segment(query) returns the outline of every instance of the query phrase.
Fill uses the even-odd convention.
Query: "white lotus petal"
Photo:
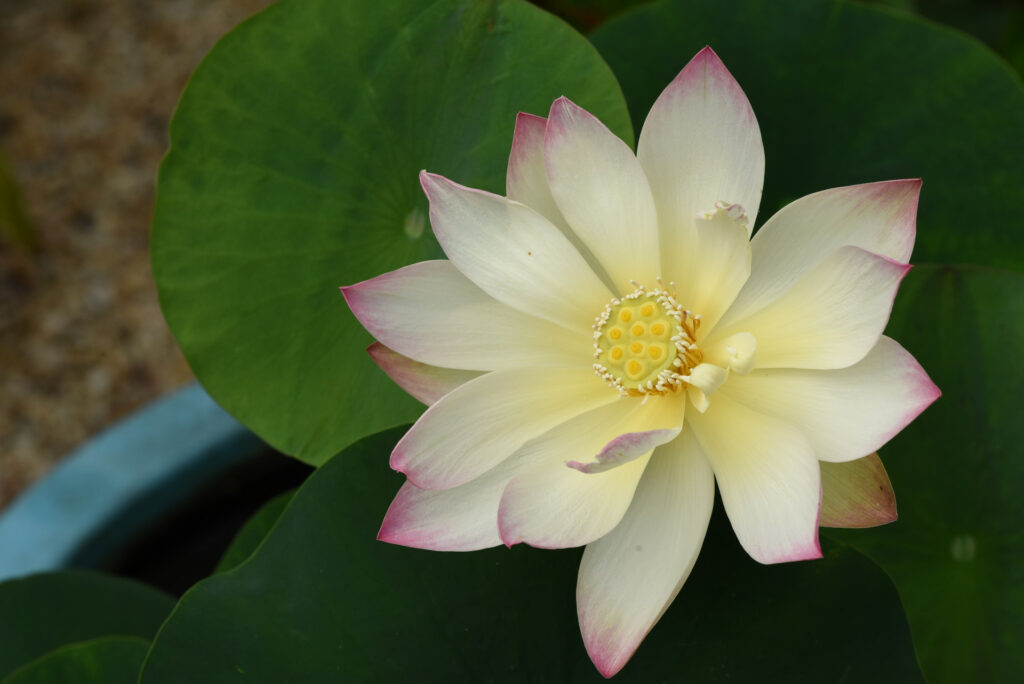
[[[818,459],[837,462],[858,459],[880,448],[942,394],[915,359],[896,342],[883,336],[869,353],[859,362],[849,367],[836,370],[812,370],[790,369],[757,370],[744,377],[732,378],[729,383],[730,392],[748,406],[762,413],[777,417],[799,428],[808,437]]]
[[[921,182],[918,178],[874,183],[830,189],[803,197],[786,206],[768,220],[753,238],[751,275],[730,311],[730,320],[739,320],[763,308],[782,295],[823,258],[842,246],[853,245],[903,263],[908,262],[914,244],[916,213]]]
[[[631,282],[635,280],[652,287],[661,273],[658,240],[658,219],[650,189],[643,171],[630,148],[592,115],[563,97],[555,101],[550,110],[545,139],[545,162],[552,195],[572,229],[601,265],[622,295],[635,289]]]
[[[634,404],[634,409],[615,422],[595,423],[590,434],[563,454],[561,462],[548,461],[540,462],[511,480],[503,495],[499,510],[499,534],[507,545],[523,542],[545,548],[560,548],[584,545],[605,534],[618,523],[627,508],[654,446],[674,438],[682,425],[684,403],[680,394],[649,400],[645,405],[639,399],[626,399]],[[646,451],[637,450],[616,461],[613,468],[588,473],[567,465],[566,460],[590,461],[620,435],[657,432],[657,439],[643,441]]]
[[[566,234],[570,241],[575,237],[561,213],[552,195],[547,177],[544,159],[544,141],[547,118],[521,112],[517,115],[506,178],[506,194],[508,198],[522,203],[538,212]]]
[[[481,375],[478,371],[457,370],[424,364],[404,356],[376,341],[368,347],[367,351],[373,360],[392,380],[413,397],[425,404],[430,405],[459,386]]]
[[[750,275],[751,257],[746,218],[738,205],[728,206],[724,205],[695,220],[693,249],[698,256],[684,272],[674,272],[671,276],[678,289],[678,297],[686,308],[701,316],[702,326],[705,331],[711,330],[729,307]]]
[[[756,119],[745,94],[713,50],[705,48],[695,56],[661,94],[648,115],[639,139],[638,158],[649,180],[660,223],[663,272],[666,279],[678,280],[695,269],[695,260],[702,258],[696,248],[695,219],[700,214],[714,208],[716,202],[736,203],[744,208],[749,218],[746,228],[753,229],[760,202],[764,172],[764,151]]]
[[[561,231],[532,209],[520,203],[489,193],[464,187],[435,174],[421,172],[420,180],[430,202],[431,224],[440,245],[455,266],[486,293],[513,308],[574,330],[589,331],[595,316],[610,301],[611,293]]]
[[[620,422],[639,405],[640,400],[629,399],[615,402],[584,413],[553,428],[542,435],[529,441],[501,463],[475,479],[453,488],[440,490],[422,490],[406,482],[388,510],[378,538],[387,542],[419,548],[462,551],[490,547],[501,543],[498,528],[498,508],[503,493],[511,478],[541,462],[548,462],[561,469],[566,453],[571,453],[598,431]]]
[[[593,344],[590,331],[572,331],[508,307],[489,296],[458,271],[450,261],[438,260],[417,263],[341,289],[350,308],[365,328],[384,345],[411,359],[431,365],[466,370],[493,370],[525,367],[587,365]]]
[[[620,396],[613,391],[589,369],[523,369],[492,372],[465,383],[428,408],[394,448],[390,466],[406,475],[415,486],[424,489],[448,489],[472,480],[502,462],[529,440],[586,411],[621,400]]]
[[[745,331],[753,334],[757,342],[757,368],[776,368],[783,367],[821,369],[842,368],[856,363],[875,345],[887,323],[898,285],[911,266],[850,246],[840,248],[821,260],[781,297],[750,317],[732,323],[732,311],[726,314],[730,324],[723,322],[709,338],[708,346],[736,332]]]
[[[687,420],[712,466],[725,509],[741,545],[759,563],[773,563],[821,557],[817,524],[820,501],[820,475],[818,462],[808,440],[794,427],[746,407],[733,399],[730,383],[719,390],[707,411],[702,414],[691,414]]]
[[[677,594],[696,562],[712,512],[714,497],[714,476],[707,460],[689,429],[685,429],[679,438],[655,450],[626,514],[618,525],[609,533],[587,546],[580,567],[577,589],[577,605],[581,630],[588,653],[604,677],[610,677],[622,668]]]

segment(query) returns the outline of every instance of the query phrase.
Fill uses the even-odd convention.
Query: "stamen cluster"
[[[672,293],[663,287],[648,290],[634,281],[636,290],[621,298],[614,298],[596,318],[594,325],[594,372],[625,396],[662,395],[679,389],[687,381],[689,370],[701,362],[703,356],[694,341],[701,317],[683,308]]]

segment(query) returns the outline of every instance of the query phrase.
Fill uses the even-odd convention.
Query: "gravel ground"
[[[0,3],[0,146],[21,185],[41,246],[35,254],[22,254],[0,243],[0,508],[77,445],[127,413],[191,379],[190,371],[165,325],[158,306],[147,253],[156,170],[167,145],[166,130],[173,107],[190,73],[217,39],[244,18],[270,4],[268,0],[5,0]]]

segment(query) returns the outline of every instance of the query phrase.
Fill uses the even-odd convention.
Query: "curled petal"
[[[719,340],[705,350],[705,358],[707,362],[726,368],[741,375],[746,375],[755,367],[757,358],[757,340],[750,332],[740,332]]]
[[[701,256],[685,271],[673,271],[671,277],[675,281],[680,297],[687,303],[687,307],[700,314],[705,332],[711,330],[729,307],[749,276],[751,265],[751,252],[748,237],[747,219],[740,205],[728,206],[719,201],[715,210],[695,220],[693,250]]]
[[[617,417],[595,415],[589,433],[558,461],[543,461],[513,478],[504,492],[499,509],[499,532],[504,542],[509,545],[521,542],[544,548],[560,548],[584,545],[605,534],[617,524],[628,507],[653,448],[661,441],[678,434],[682,421],[683,402],[681,396],[669,396],[643,404],[639,399],[625,399],[618,403],[633,407],[628,413]],[[643,453],[633,444],[628,456],[612,463],[604,462],[591,473],[565,465],[566,456],[578,454],[582,458],[592,458],[621,435],[656,432],[659,439],[639,439],[648,449]]]
[[[690,385],[698,389],[708,398],[724,383],[728,376],[728,370],[719,366],[708,363],[702,363],[691,370],[687,381]]]
[[[862,528],[878,526],[895,521],[897,517],[895,496],[887,474],[877,452],[859,459],[840,463],[821,462],[822,490],[822,505],[819,525],[823,527],[846,528]]]
[[[714,502],[714,476],[707,460],[690,431],[686,428],[679,438],[656,449],[622,521],[609,533],[587,546],[580,567],[577,589],[577,606],[581,630],[587,651],[595,665],[605,677],[611,677],[622,668],[680,590],[696,561],[706,532]]]

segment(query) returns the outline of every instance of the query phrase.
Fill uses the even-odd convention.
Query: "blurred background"
[[[0,0],[0,509],[80,443],[123,416],[193,378],[161,316],[151,275],[148,246],[156,171],[167,144],[167,124],[190,73],[217,39],[241,20],[270,4],[270,0],[164,0],[154,3],[131,0]],[[893,0],[870,3],[919,14],[973,34],[1007,59],[1019,73],[1024,72],[1024,3],[1016,0]],[[593,0],[544,0],[537,3],[585,31],[637,1]]]
[[[64,454],[105,426],[193,377],[161,317],[151,274],[148,245],[156,172],[167,145],[167,126],[176,102],[191,72],[216,40],[244,18],[270,4],[269,0],[164,0],[154,3],[131,0],[3,0],[0,4],[0,148],[21,197],[0,193],[0,220],[9,224],[0,238],[0,508],[46,471]]]

